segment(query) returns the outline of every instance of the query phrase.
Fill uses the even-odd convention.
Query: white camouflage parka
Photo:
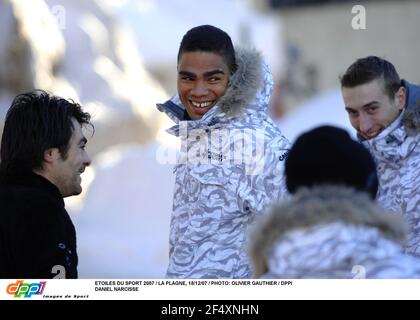
[[[263,213],[265,208],[274,200],[280,200],[286,193],[283,171],[284,163],[290,144],[268,115],[268,105],[272,89],[273,81],[267,66],[256,51],[237,49],[236,54],[237,69],[231,77],[226,92],[219,102],[200,119],[196,120],[184,121],[185,109],[177,96],[157,107],[178,124],[167,131],[181,138],[181,152],[175,167],[176,177],[170,231],[170,255],[167,277],[176,278],[249,278],[252,274],[246,251],[249,227],[257,216]]]
[[[409,234],[406,249],[408,253],[420,256],[420,87],[408,83],[407,81],[403,80],[403,84],[407,91],[407,102],[403,113],[390,125],[376,137],[372,139],[362,141],[363,145],[370,151],[376,162],[379,180],[378,201],[381,206],[389,211],[402,215],[409,226]]]

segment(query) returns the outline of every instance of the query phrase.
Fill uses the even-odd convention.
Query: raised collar
[[[3,176],[0,183],[4,185],[17,185],[34,188],[45,191],[47,193],[55,200],[59,203],[64,207],[64,201],[62,196],[58,188],[52,183],[47,179],[31,171],[24,170],[19,172],[12,175]]]

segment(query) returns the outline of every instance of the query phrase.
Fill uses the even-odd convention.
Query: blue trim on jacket
[[[407,95],[405,108],[408,109],[412,108],[412,107],[417,105],[420,106],[420,86],[412,84],[405,80],[402,80],[402,84],[406,89],[407,91]]]

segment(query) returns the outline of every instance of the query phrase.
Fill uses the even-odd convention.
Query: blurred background
[[[203,24],[212,24],[225,30],[230,34],[235,45],[254,47],[261,51],[272,71],[275,83],[270,112],[284,134],[292,141],[302,132],[321,124],[333,124],[351,131],[341,98],[338,78],[355,59],[374,54],[390,60],[404,79],[420,84],[419,60],[420,0],[397,1],[293,0],[33,0],[0,0],[0,111],[0,130],[3,125],[5,115],[15,95],[38,88],[80,102],[93,116],[95,134],[89,141],[87,149],[94,163],[83,175],[84,190],[81,196],[66,199],[66,206],[76,226],[78,238],[79,274],[81,278],[163,278],[167,264],[169,227],[174,179],[172,172],[173,164],[163,154],[174,154],[178,142],[164,131],[173,124],[155,109],[155,104],[171,97],[176,91],[176,57],[181,37],[192,27]]]

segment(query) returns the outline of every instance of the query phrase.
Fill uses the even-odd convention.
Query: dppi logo
[[[46,281],[42,281],[38,283],[24,283],[23,280],[19,280],[15,283],[13,283],[9,284],[6,290],[8,294],[13,295],[19,298],[23,296],[25,298],[29,298],[33,295],[35,295],[42,294],[44,290],[46,285]]]

